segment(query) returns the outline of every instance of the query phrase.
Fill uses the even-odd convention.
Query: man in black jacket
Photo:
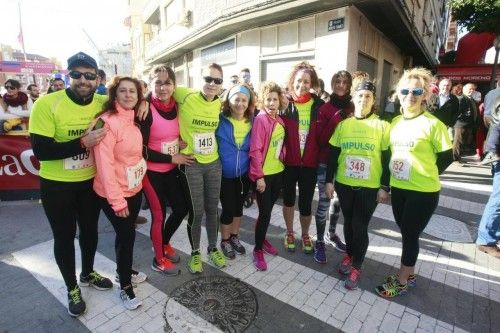
[[[439,94],[432,95],[429,103],[430,111],[449,128],[454,126],[459,113],[459,101],[457,97],[450,93],[451,88],[452,84],[450,79],[444,78],[439,83]]]

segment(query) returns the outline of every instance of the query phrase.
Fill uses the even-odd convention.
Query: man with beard
[[[35,84],[31,84],[27,86],[27,88],[28,94],[30,98],[32,103],[33,103],[39,98],[40,92],[39,87]]]
[[[77,224],[79,229],[79,241],[81,252],[82,272],[79,278],[80,286],[91,286],[99,290],[111,289],[113,285],[111,281],[94,271],[93,267],[98,238],[97,225],[100,209],[97,196],[93,190],[93,179],[96,171],[93,156],[89,148],[93,147],[103,139],[107,130],[103,128],[92,130],[89,125],[102,108],[107,97],[95,94],[97,83],[97,62],[85,53],[79,52],[68,59],[68,67],[71,87],[40,97],[33,108],[29,127],[34,154],[40,161],[41,200],[53,233],[55,258],[68,290],[68,313],[75,318],[86,311],[86,306],[76,279],[74,238]]]

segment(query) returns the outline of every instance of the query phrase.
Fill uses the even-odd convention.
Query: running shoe
[[[407,284],[409,288],[417,286],[416,285],[416,275],[414,274],[412,274],[408,277]],[[398,275],[399,274],[394,274],[385,278],[383,283],[393,283],[397,281],[399,282]]]
[[[346,252],[346,247],[345,243],[343,243],[339,236],[335,233],[327,232],[324,237],[324,239],[325,243],[332,246],[338,251],[344,253]]]
[[[113,284],[111,280],[102,276],[98,273],[94,271],[89,274],[89,275],[85,277],[80,274],[80,286],[91,286],[98,290],[107,290],[112,288]]]
[[[209,253],[209,255],[210,259],[215,266],[219,268],[223,268],[226,266],[226,262],[224,256],[220,250],[216,248],[213,248]]]
[[[325,250],[325,243],[320,241],[317,241],[315,245],[314,254],[314,260],[319,263],[322,264],[326,264],[327,262],[327,260]]]
[[[154,259],[153,257],[152,267],[151,265],[152,270],[157,271],[155,272],[160,272],[168,276],[174,276],[180,274],[180,270],[176,267],[176,265],[166,258],[162,257],[158,262],[155,257]]]
[[[313,244],[311,239],[309,235],[303,235],[302,238],[302,251],[306,254],[310,254],[314,252]]]
[[[134,287],[138,284],[143,282],[147,279],[147,275],[145,273],[137,271],[133,269],[132,268],[131,281],[131,282]],[[118,272],[116,270],[115,278],[115,282],[119,283],[120,281]]]
[[[145,224],[148,222],[147,218],[144,217],[139,215],[134,222],[136,225],[140,225]]]
[[[263,251],[269,254],[269,255],[276,256],[278,255],[278,251],[266,238],[263,242]]]
[[[225,257],[229,259],[234,259],[236,256],[236,254],[229,240],[227,241],[221,241],[220,246]]]
[[[196,253],[192,253],[191,257],[187,264],[187,267],[189,271],[193,274],[202,273],[203,271],[203,266],[201,256],[201,254],[194,252]]]
[[[68,314],[73,317],[77,317],[86,312],[86,304],[84,300],[82,299],[81,290],[77,284],[73,289],[68,292]]]
[[[260,271],[266,271],[267,269],[267,264],[264,257],[264,253],[263,250],[255,250],[254,248],[253,255],[253,262],[255,267]]]
[[[349,275],[351,271],[352,265],[352,257],[346,254],[342,260],[339,266],[339,273],[345,275]]]
[[[229,240],[230,243],[234,251],[239,254],[242,255],[246,254],[246,250],[244,246],[241,243],[238,237],[239,236],[231,236]]]
[[[180,256],[170,244],[171,243],[164,245],[163,248],[164,256],[169,260],[174,263],[178,263],[180,260]]]
[[[134,310],[138,308],[138,307],[142,305],[142,303],[136,296],[131,285],[128,285],[130,286],[126,287],[120,291],[120,298],[125,308],[129,310]]]
[[[391,283],[385,283],[380,286],[376,287],[375,290],[377,294],[385,298],[392,298],[400,295],[404,295],[407,293],[408,289],[408,284],[403,285],[399,283],[400,282],[396,280],[395,282]]]
[[[284,240],[284,245],[287,251],[291,252],[295,252],[295,239],[294,234],[293,232],[289,232],[285,235]]]
[[[346,289],[350,290],[354,290],[357,289],[361,273],[361,270],[358,269],[354,267],[352,267],[349,275],[345,281],[344,285]]]

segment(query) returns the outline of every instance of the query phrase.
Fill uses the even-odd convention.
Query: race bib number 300
[[[85,152],[77,155],[64,159],[64,169],[69,170],[75,170],[92,167],[94,166],[94,160],[93,153],[88,150]]]
[[[163,154],[167,154],[172,156],[178,154],[179,150],[179,140],[177,139],[169,142],[162,142],[161,145],[161,151]]]
[[[215,146],[216,142],[215,135],[214,133],[197,133],[193,135],[194,145],[194,152],[199,154],[206,155],[212,154],[215,150]]]
[[[136,187],[140,184],[141,184],[143,178],[146,172],[146,167],[147,169],[146,163],[144,159],[142,159],[139,163],[134,166],[128,167],[126,168],[128,185],[128,189],[130,190],[135,188]]]
[[[345,176],[350,178],[363,179],[369,179],[370,173],[371,159],[369,158],[351,156],[347,156],[345,162]]]
[[[391,173],[393,177],[399,180],[409,180],[410,178],[410,172],[411,166],[410,162],[404,159],[392,159],[390,165],[391,169]]]

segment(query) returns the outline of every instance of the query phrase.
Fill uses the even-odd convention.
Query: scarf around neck
[[[3,97],[4,102],[9,106],[15,107],[24,105],[25,104],[28,102],[28,95],[22,92],[18,92],[17,96],[15,97],[5,94]]]
[[[151,96],[151,102],[156,109],[157,110],[163,112],[167,112],[165,113],[171,112],[174,108],[176,103],[174,98],[172,97],[171,96],[168,104],[166,104],[159,99],[159,98]]]

